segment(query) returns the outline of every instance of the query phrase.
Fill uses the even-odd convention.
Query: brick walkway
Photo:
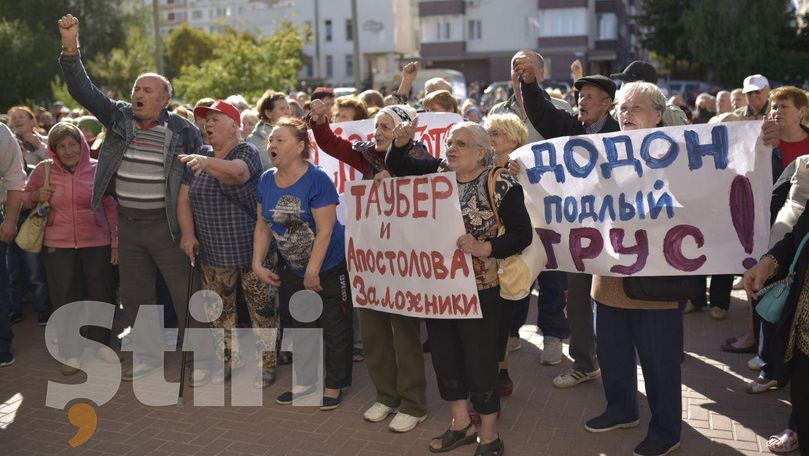
[[[189,400],[185,408],[143,406],[136,401],[130,384],[123,383],[115,397],[98,410],[98,430],[89,442],[75,450],[66,443],[76,430],[67,422],[67,412],[44,407],[48,380],[66,382],[44,347],[44,332],[29,314],[24,322],[14,326],[16,364],[0,370],[0,454],[5,456],[54,454],[115,455],[424,455],[431,436],[441,434],[449,420],[449,411],[438,396],[431,367],[428,382],[429,419],[411,433],[399,435],[387,431],[387,423],[368,424],[361,419],[362,411],[374,402],[374,392],[363,363],[355,364],[354,386],[346,391],[344,405],[334,411],[278,406],[272,400],[291,383],[289,367],[280,368],[281,379],[264,393],[264,407],[190,407],[193,392],[186,392]],[[775,391],[753,397],[744,392],[746,379],[755,377],[745,364],[749,356],[723,353],[717,349],[722,340],[742,332],[748,307],[735,299],[727,321],[712,321],[707,311],[685,316],[687,357],[683,367],[683,430],[681,455],[767,454],[766,437],[785,428],[789,411],[787,391]],[[641,427],[593,435],[583,430],[583,422],[601,412],[605,403],[599,380],[566,391],[551,387],[551,379],[569,366],[569,359],[555,367],[542,367],[538,362],[542,337],[529,325],[523,328],[523,349],[511,354],[512,376],[516,384],[514,395],[504,400],[500,429],[510,455],[628,455],[645,434],[649,411],[642,398]],[[467,446],[451,454],[472,454],[475,446]],[[82,383],[85,374],[79,374],[68,381]],[[22,403],[9,401],[17,393],[22,395]],[[12,423],[2,429],[12,418],[10,411],[18,406]],[[529,321],[535,321],[534,305]]]

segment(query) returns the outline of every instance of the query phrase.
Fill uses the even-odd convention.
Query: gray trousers
[[[573,369],[586,373],[596,371],[599,367],[596,352],[596,342],[595,338],[593,306],[590,296],[592,280],[592,275],[579,273],[568,273],[568,288],[567,315],[571,333],[569,349],[569,353],[573,361]]]
[[[132,336],[138,350],[150,353],[158,353],[164,350],[164,337],[154,328],[149,328],[145,331],[136,331],[134,324],[140,307],[144,305],[166,304],[156,302],[156,272],[160,271],[168,287],[177,317],[178,338],[182,338],[188,302],[187,290],[190,270],[190,261],[172,238],[164,210],[136,210],[119,207],[119,256],[120,294],[126,323],[133,326]],[[192,291],[200,290],[197,273]],[[160,359],[150,357],[148,362],[157,365]],[[158,324],[163,325],[162,312]]]

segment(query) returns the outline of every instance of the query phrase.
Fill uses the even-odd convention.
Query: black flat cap
[[[602,75],[589,75],[591,76],[586,76],[579,79],[574,83],[575,88],[580,91],[584,85],[589,84],[594,85],[603,90],[613,99],[615,98],[616,87],[614,82],[610,79]]]
[[[620,80],[624,82],[628,82],[643,81],[655,84],[657,84],[658,78],[655,68],[650,64],[644,61],[637,60],[632,62],[620,73],[611,74],[611,78]]]

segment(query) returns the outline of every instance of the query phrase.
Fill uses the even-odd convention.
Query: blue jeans
[[[639,414],[635,350],[637,350],[646,385],[647,397],[652,416],[649,426],[647,438],[660,445],[669,446],[679,442],[681,437],[682,402],[681,387],[681,360],[683,349],[683,318],[681,309],[651,310],[624,309],[607,306],[596,301],[596,322],[597,354],[602,372],[602,381],[607,403],[606,416],[621,422],[638,420]]]
[[[13,335],[10,325],[9,317],[10,311],[9,280],[9,276],[5,261],[7,249],[9,244],[0,242],[0,272],[0,353],[10,351],[11,343]],[[0,224],[4,219],[2,211],[0,211]]]
[[[30,285],[33,297],[33,305],[38,317],[46,317],[50,314],[49,292],[41,254],[23,251],[13,242],[8,245],[7,261],[10,284],[10,313],[22,313],[22,300],[24,292],[24,284],[27,280]]]
[[[566,303],[564,294],[567,287],[567,273],[558,271],[542,271],[537,280],[539,289],[538,308],[538,318],[537,325],[544,336],[548,336],[563,339],[570,337],[570,329],[565,312]],[[515,301],[514,305],[510,337],[518,337],[519,328],[526,323],[529,308],[529,296],[520,301]]]

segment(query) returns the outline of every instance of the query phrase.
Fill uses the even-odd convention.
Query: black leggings
[[[482,415],[497,413],[500,409],[499,392],[497,387],[498,363],[500,356],[498,340],[500,336],[503,301],[499,294],[499,286],[478,292],[483,319],[427,319],[426,323],[430,341],[433,366],[437,376],[438,386],[441,398],[447,401],[465,400],[470,399],[475,410]]]

